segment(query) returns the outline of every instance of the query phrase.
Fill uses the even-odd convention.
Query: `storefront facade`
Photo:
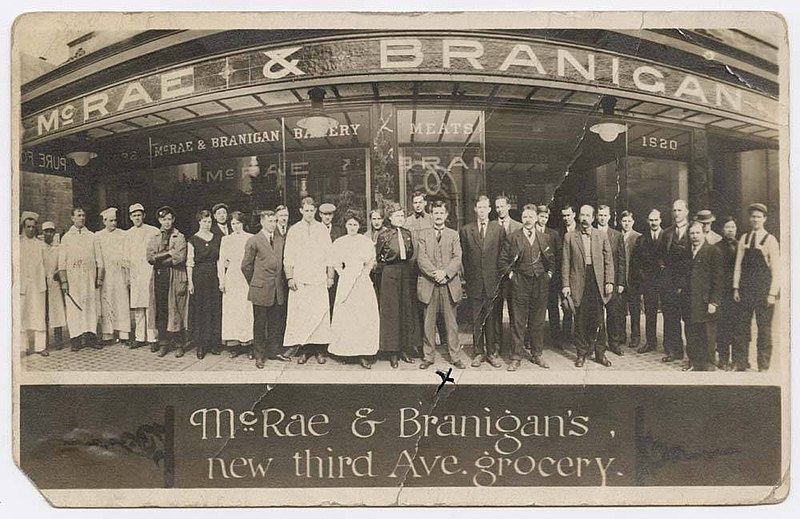
[[[507,195],[516,213],[525,203],[550,204],[555,211],[565,204],[608,204],[616,215],[626,209],[634,211],[640,228],[650,208],[660,209],[668,226],[672,199],[689,199],[691,211],[707,208],[743,221],[747,204],[758,200],[778,210],[778,108],[777,65],[718,45],[713,65],[701,53],[667,45],[669,37],[655,32],[642,38],[635,57],[622,52],[631,36],[607,31],[515,32],[349,32],[230,31],[213,34],[181,35],[180,43],[169,46],[171,32],[123,42],[91,60],[93,53],[22,86],[21,204],[66,228],[72,203],[86,207],[91,228],[99,225],[98,213],[107,207],[144,203],[152,222],[155,208],[166,203],[177,208],[181,230],[194,232],[193,213],[221,201],[248,214],[285,203],[296,221],[302,196],[362,211],[383,207],[385,200],[397,200],[409,207],[413,191],[449,201],[451,225],[458,227],[475,218],[472,208],[479,195]],[[603,122],[620,124],[624,129],[614,140],[604,140],[590,128]],[[97,156],[82,167],[66,155],[88,145]],[[308,115],[321,115],[329,121],[322,133],[305,127]],[[308,92],[317,87],[325,92],[322,110],[312,109]],[[148,54],[137,53],[138,47],[160,41],[165,44]],[[602,112],[608,98],[615,100],[613,113]],[[768,227],[779,233],[777,218]]]

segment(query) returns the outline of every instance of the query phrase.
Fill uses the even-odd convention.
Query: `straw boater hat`
[[[710,210],[704,209],[705,210],[698,211],[696,215],[696,220],[703,224],[708,224],[713,223],[716,219],[712,212]]]

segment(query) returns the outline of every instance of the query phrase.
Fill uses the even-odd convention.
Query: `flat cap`
[[[322,213],[328,214],[332,213],[336,211],[336,207],[334,204],[330,203],[324,203],[319,206],[319,212]]]
[[[229,211],[229,208],[227,204],[223,203],[217,203],[212,206],[212,214],[217,212],[218,209],[223,208],[227,211]]]
[[[753,203],[748,206],[748,213],[752,213],[754,211],[758,211],[767,216],[768,212],[767,206],[761,203]]]
[[[144,212],[144,208],[142,204],[140,203],[136,203],[129,206],[129,214],[131,214],[137,211],[139,211]]]
[[[168,214],[175,216],[175,212],[173,208],[169,206],[162,206],[157,210],[157,214],[160,219]]]
[[[24,223],[26,220],[31,219],[38,223],[39,218],[39,214],[36,213],[31,211],[22,211],[20,219],[20,223]]]
[[[41,228],[43,231],[46,230],[55,230],[55,224],[51,221],[47,221],[42,224]]]
[[[705,209],[697,212],[696,215],[696,220],[701,223],[705,224],[709,223],[713,223],[716,219],[712,212],[709,210]]]

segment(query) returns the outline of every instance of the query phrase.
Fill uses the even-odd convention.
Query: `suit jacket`
[[[625,266],[625,275],[626,285],[631,292],[638,293],[641,283],[641,275],[639,263],[639,253],[640,241],[642,238],[642,234],[632,229],[627,237],[623,234],[626,261]]]
[[[717,320],[718,311],[714,314],[708,314],[708,304],[715,304],[719,309],[723,285],[724,271],[721,252],[719,248],[704,241],[697,253],[692,260],[688,277],[688,293],[684,299],[684,304],[691,323],[706,322]]]
[[[565,234],[562,259],[562,286],[571,288],[571,296],[576,307],[580,306],[585,288],[585,266],[583,242],[581,236],[580,228]],[[611,247],[607,236],[591,226],[590,230],[592,265],[595,275],[596,281],[603,303],[608,303],[610,296],[606,295],[604,287],[606,283],[614,283],[614,266]]]
[[[500,261],[500,266],[501,272],[515,272],[527,275],[532,275],[532,265],[521,265],[519,260],[523,257],[525,249],[528,244],[528,240],[523,227],[511,234],[507,236],[503,246]],[[552,276],[555,271],[555,265],[556,261],[553,249],[547,236],[537,230],[535,233],[535,240],[534,242],[535,252],[541,260],[543,269]]]
[[[683,237],[679,239],[677,233],[677,228],[673,225],[668,228],[664,231],[664,251],[663,256],[664,260],[663,285],[666,293],[676,294],[680,290],[686,290],[688,286],[689,271],[691,267],[692,260],[691,247],[688,234],[688,227],[684,232]]]
[[[642,281],[651,283],[660,281],[662,272],[664,267],[664,249],[665,235],[664,230],[659,230],[659,234],[657,239],[653,240],[652,235],[652,231],[649,229],[640,237],[635,259]]]
[[[331,224],[330,237],[331,235],[331,242],[335,241],[337,239],[342,236],[343,236],[347,233],[346,232],[342,227],[335,224]]]
[[[627,286],[626,279],[627,266],[624,239],[623,234],[619,231],[609,227],[607,231],[607,235],[611,248],[615,275],[614,284],[618,286]]]
[[[283,273],[283,253],[285,241],[276,228],[273,234],[273,242],[271,246],[265,232],[260,232],[249,238],[245,246],[245,251],[241,266],[241,270],[249,284],[248,300],[257,305],[262,306],[283,305],[286,297],[285,279]]]
[[[435,230],[431,228],[420,231],[417,240],[417,262],[420,272],[417,282],[418,299],[425,304],[429,304],[436,283],[432,273],[437,270],[444,270],[448,277],[447,287],[453,304],[459,303],[462,297],[461,277],[460,273],[461,269],[462,253],[458,232],[446,227],[442,230],[441,241],[437,240]]]
[[[216,220],[213,220],[211,228],[211,231],[213,235],[221,237],[226,236],[220,228]],[[229,219],[225,225],[227,231],[227,235],[230,235],[232,232],[232,227]]]
[[[509,221],[508,227],[507,231],[500,222],[500,219],[496,220],[497,222],[505,232],[507,237],[516,231],[523,228],[522,223],[513,219],[509,215],[508,219]]]
[[[549,240],[549,245],[552,251],[553,256],[555,260],[553,263],[553,270],[554,274],[558,274],[560,277],[561,265],[561,259],[563,244],[563,240],[561,234],[556,230],[550,227],[545,227],[544,233]],[[558,283],[560,287],[560,279]]]
[[[505,233],[502,226],[495,221],[487,221],[484,240],[480,240],[478,223],[474,222],[463,226],[459,233],[462,252],[464,275],[466,282],[467,293],[470,298],[480,298],[484,290],[488,297],[492,297],[496,292],[500,278],[500,273],[498,266],[502,246],[505,239]]]

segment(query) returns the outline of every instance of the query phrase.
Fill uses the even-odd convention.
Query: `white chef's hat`
[[[39,217],[40,216],[36,213],[31,211],[23,211],[20,218],[20,223],[23,224],[26,220],[31,219],[38,223]]]
[[[101,216],[104,220],[111,217],[116,217],[117,210],[118,209],[114,207],[110,207],[100,213]]]

